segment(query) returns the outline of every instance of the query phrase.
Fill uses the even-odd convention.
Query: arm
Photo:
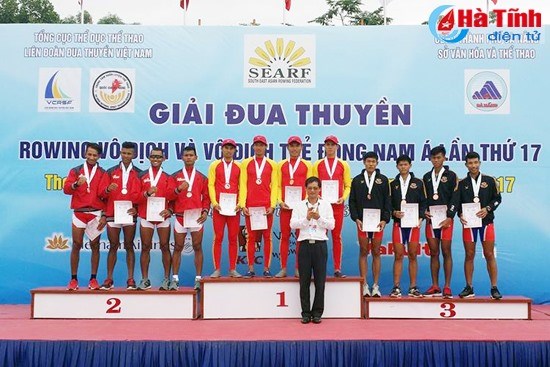
[[[282,193],[283,191],[282,174],[282,170],[283,166],[286,161],[287,160],[284,160],[280,162],[276,165],[278,175],[277,184],[277,202],[281,204],[283,203],[283,197]]]
[[[449,205],[447,211],[447,217],[452,219],[455,215],[457,212],[460,205],[460,196],[457,176],[455,173],[451,179],[452,185],[454,187]]]
[[[350,167],[348,163],[341,160],[340,160],[342,164],[344,169],[343,186],[343,191],[342,198],[345,200],[349,197],[351,188],[351,181],[352,183],[351,175],[351,171]]]
[[[303,230],[307,229],[309,225],[309,221],[306,218],[306,213],[304,209],[306,205],[300,205],[300,206],[292,211],[292,213],[290,223],[290,227],[293,229],[298,229]]]
[[[495,178],[491,177],[489,181],[492,186],[495,186],[492,189],[492,194],[493,192],[492,198],[488,206],[486,207],[489,212],[496,210],[499,205],[500,205],[502,201],[502,197],[500,193],[498,185]]]
[[[351,220],[355,222],[355,221],[359,219],[358,208],[357,199],[356,201],[357,182],[354,180],[352,183],[350,193],[348,204],[349,204],[349,208],[350,216]]]
[[[329,230],[333,230],[335,226],[335,221],[333,213],[333,210],[331,205],[323,201],[319,207],[319,211],[320,217],[317,221],[318,225],[322,228]]]
[[[272,160],[268,160],[268,163],[272,166],[271,179],[270,204],[270,206],[273,210],[277,205],[277,202],[279,193],[278,172],[276,163]]]
[[[244,160],[241,165],[239,181],[239,192],[238,205],[242,208],[246,207],[247,185],[247,180],[248,182],[247,173],[247,169],[248,165],[251,160],[249,157],[248,159]]]
[[[216,183],[216,169],[219,163],[221,162],[218,160],[211,163],[208,170],[208,194],[211,202],[213,206],[219,205],[216,199],[215,185]]]

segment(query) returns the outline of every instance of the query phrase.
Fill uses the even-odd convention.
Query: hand
[[[344,202],[344,198],[342,197],[340,197],[336,202],[336,204],[342,204]]]
[[[133,208],[128,209],[127,214],[134,216],[138,213],[137,212],[136,208],[132,207]]]
[[[423,218],[419,218],[419,219],[418,223],[417,228],[420,228],[423,220]]]
[[[358,219],[355,221],[357,226],[358,230],[362,231],[363,225],[362,221]]]
[[[147,191],[148,196],[154,196],[158,189],[156,188],[158,187],[152,186],[154,187],[150,187]]]
[[[447,218],[439,224],[441,228],[446,228],[450,227],[451,223],[452,223],[452,219],[451,218]]]
[[[404,212],[398,211],[397,210],[393,212],[394,217],[400,219],[404,217]]]
[[[487,216],[488,212],[486,208],[485,207],[483,208],[479,211],[476,214],[477,217],[481,218],[485,218]]]
[[[218,204],[217,204],[213,206],[213,209],[219,212],[221,211],[221,206]]]
[[[107,222],[107,220],[105,216],[102,216],[99,221],[99,223],[97,227],[97,230],[101,230],[106,226]]]
[[[166,209],[164,210],[159,213],[160,215],[161,216],[166,219],[172,216],[172,212],[170,210]]]
[[[274,210],[274,208],[270,207],[268,209],[267,207],[266,214],[264,215],[269,215],[273,214]]]
[[[245,216],[250,216],[250,215],[249,211],[247,207],[243,207],[242,210]]]
[[[107,188],[106,190],[108,194],[109,193],[117,189],[118,187],[119,186],[115,183],[111,183]]]
[[[181,192],[188,189],[189,185],[190,184],[186,181],[183,181],[177,188],[179,192]]]
[[[80,186],[87,182],[86,178],[84,177],[86,176],[81,175],[76,182],[75,186],[79,187]]]
[[[462,215],[460,215],[460,221],[463,225],[467,225],[467,221],[464,219]]]
[[[238,205],[237,205],[234,210],[236,214],[237,213],[241,210],[241,207]]]
[[[426,210],[425,215],[427,218],[432,218],[432,216],[429,211],[427,211]]]
[[[283,209],[287,209],[287,210],[291,209],[285,202],[281,202],[280,207]]]
[[[386,225],[386,222],[385,221],[381,221],[378,225],[379,231],[383,231]]]
[[[201,214],[201,215],[197,221],[198,224],[202,224],[207,220],[208,214],[207,212],[203,211]]]

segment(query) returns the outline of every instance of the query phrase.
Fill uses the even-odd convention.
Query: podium
[[[299,289],[299,279],[290,277],[286,278],[268,278],[256,277],[254,278],[205,278],[201,279],[202,295],[201,315],[205,319],[209,319],[292,318],[301,318],[301,312]],[[362,318],[362,279],[358,277],[348,277],[346,278],[327,278],[325,289],[325,306],[323,318]],[[313,301],[315,288],[312,280],[310,291],[312,303]]]
[[[39,288],[31,290],[32,299],[31,310],[31,318],[40,319],[44,318],[53,319],[193,319],[197,317],[196,291],[191,288],[181,288],[177,291],[160,291],[156,290],[138,291],[129,291],[123,288],[117,288],[108,291],[81,289],[72,292],[60,287],[52,288]]]
[[[385,296],[380,298],[365,298],[365,310],[366,318],[373,319],[508,319],[527,320],[531,319],[531,299],[524,297],[505,297],[500,300],[493,300],[488,297],[478,297],[466,299],[457,298],[447,299],[431,297],[417,298],[406,297],[400,298],[393,298]]]

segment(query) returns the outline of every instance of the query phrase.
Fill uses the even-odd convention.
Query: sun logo
[[[311,64],[311,59],[308,57],[301,58],[306,51],[302,46],[296,49],[296,41],[291,40],[285,45],[283,38],[277,38],[274,45],[272,41],[268,40],[264,42],[265,48],[260,47],[256,47],[254,51],[258,57],[249,57],[249,63],[259,67],[273,67],[277,68],[284,67],[291,67],[295,68],[299,67],[303,67]]]
[[[46,238],[46,244],[45,249],[50,250],[66,250],[70,248],[67,244],[68,243],[68,239],[64,239],[63,234],[55,234],[55,232],[51,238]]]

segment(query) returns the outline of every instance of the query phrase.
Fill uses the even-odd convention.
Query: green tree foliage
[[[53,5],[49,0],[0,0],[0,23],[59,23],[60,18]]]
[[[80,17],[81,13],[79,11],[77,14],[73,16],[69,16],[61,20],[60,23],[65,24],[80,24]],[[84,24],[93,24],[93,20],[91,15],[88,11],[84,10]]]
[[[17,0],[0,0],[0,23],[18,23],[19,5]]]
[[[338,22],[342,25],[384,25],[383,8],[381,7],[376,10],[371,12],[361,10],[362,0],[326,0],[327,4],[329,8],[327,12],[312,20],[308,23],[317,23],[321,25],[334,25],[334,22]],[[390,18],[386,18],[387,24],[391,23],[392,19]]]
[[[97,23],[98,24],[118,24],[122,25],[125,24],[122,20],[118,15],[109,13],[109,14],[101,18]]]

